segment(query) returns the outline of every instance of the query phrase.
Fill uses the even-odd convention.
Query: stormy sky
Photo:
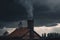
[[[57,23],[60,23],[60,0],[4,0],[4,4],[3,1],[1,2],[2,4],[1,4],[1,9],[0,10],[2,11],[0,12],[0,25],[2,27],[6,26],[6,27],[12,27],[15,26],[16,27],[20,23],[18,21],[20,21],[20,20],[27,20],[28,19],[28,16],[27,15],[30,14],[30,16],[33,14],[33,17],[34,17],[34,24],[35,26],[56,26],[57,25]],[[32,14],[30,14],[30,10]],[[31,11],[32,10],[32,11]]]
[[[59,29],[60,27],[57,27],[57,26],[60,26],[59,24],[60,24],[60,0],[3,0],[3,1],[1,0],[1,5],[0,5],[0,28],[3,28],[3,29],[0,29],[0,33],[2,35],[2,33],[6,31],[6,29],[3,28],[3,27],[8,27],[8,28],[17,28],[20,21],[23,20],[23,23],[25,27],[27,24],[26,22],[27,22],[27,19],[28,19],[28,14],[29,16],[33,16],[34,19],[34,25],[35,27],[38,27],[36,30],[38,30],[39,27],[43,27],[39,29],[43,30],[42,32],[43,34],[44,30],[48,30],[48,32],[53,32],[54,30],[55,32],[60,32],[60,30]],[[11,32],[11,29],[10,30],[9,32]],[[40,32],[38,31],[36,31],[40,33],[41,31]],[[46,27],[48,27],[47,29]],[[9,29],[7,29],[8,31]],[[3,2],[4,1],[4,3]],[[59,24],[58,24],[59,23]],[[55,27],[56,26],[56,27]],[[50,27],[51,27],[51,28]],[[45,28],[45,29],[44,28]],[[49,29],[50,28],[50,29]],[[46,32],[46,31],[45,32]]]

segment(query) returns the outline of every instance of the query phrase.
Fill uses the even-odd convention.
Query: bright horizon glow
[[[56,26],[50,27],[43,26],[41,27],[34,27],[34,29],[38,34],[42,36],[42,33],[46,33],[46,34],[55,32],[60,33],[60,25],[59,22]]]
[[[60,33],[60,24],[59,22],[56,26],[50,27],[43,26],[39,27],[34,27],[34,29],[38,34],[42,36],[42,33],[46,33],[46,34],[54,32]],[[9,34],[16,30],[16,28],[5,28],[5,27],[2,29],[9,32]]]
[[[2,28],[9,33],[8,34],[12,33],[15,29],[16,31],[16,28],[4,28],[6,27]]]

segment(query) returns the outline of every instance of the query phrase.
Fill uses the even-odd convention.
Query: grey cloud
[[[52,32],[60,33],[60,27],[55,27],[57,28],[53,28]]]
[[[39,27],[44,26],[48,27],[52,27],[57,25],[57,23],[60,23],[60,19],[40,19],[38,20],[39,19],[35,20],[35,26]]]
[[[3,33],[7,30],[1,29],[0,29],[0,36],[4,34]]]
[[[15,20],[14,22],[2,22],[2,25],[1,25],[2,27],[1,28],[3,28],[3,27],[8,27],[8,28],[15,28],[15,27],[18,27],[18,25],[20,21],[18,21],[16,22]],[[0,24],[1,24],[1,23]]]

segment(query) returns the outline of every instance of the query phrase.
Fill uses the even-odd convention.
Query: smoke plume
[[[26,20],[28,18],[28,19],[32,19],[34,17],[34,20],[35,20],[35,26],[52,26],[52,25],[56,25],[57,23],[60,23],[60,0],[6,0],[6,1],[4,0],[5,2],[4,2],[4,5],[5,7],[4,8],[3,7],[1,7],[1,11],[2,13],[0,14],[0,25],[3,25],[3,26],[1,26],[1,28],[5,25],[8,26],[8,25],[15,25],[15,28],[17,26],[16,24],[18,24],[18,23],[14,23],[22,19],[25,17]],[[12,27],[12,26],[9,26],[9,27]],[[28,16],[26,17],[26,15]],[[6,22],[8,20],[8,22]],[[13,22],[15,20],[15,22]],[[11,23],[9,23],[11,21]],[[13,23],[13,24],[10,24]],[[35,15],[33,16],[33,15]],[[18,20],[16,21],[16,20]],[[7,24],[9,24],[7,25]],[[2,2],[3,3],[3,2]],[[2,5],[1,5],[2,6]],[[26,12],[27,11],[27,12]],[[12,21],[13,20],[13,21]],[[3,22],[2,22],[3,21]],[[5,21],[5,22],[4,22]],[[6,24],[5,24],[6,23]]]

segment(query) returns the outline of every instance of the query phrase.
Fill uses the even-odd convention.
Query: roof
[[[24,28],[19,28],[12,32],[9,36],[14,37],[20,36],[19,37],[23,35],[27,32],[28,32],[28,30],[25,26]]]
[[[22,27],[24,28],[19,28],[12,32],[9,36],[12,37],[23,37],[23,39],[25,39],[29,38],[29,31],[27,27]],[[32,32],[34,33],[34,38],[40,38],[40,37],[36,32]]]

